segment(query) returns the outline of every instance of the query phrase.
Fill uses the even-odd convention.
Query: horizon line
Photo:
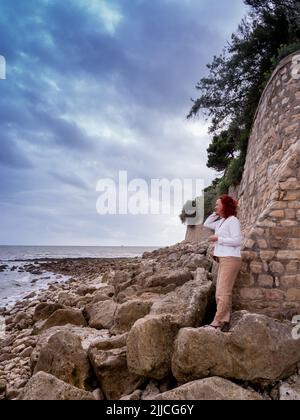
[[[169,245],[67,245],[69,244],[63,245],[39,245],[33,244],[29,245],[19,244],[0,244],[0,246],[17,246],[28,247],[32,246],[37,247],[60,247],[58,246],[67,247],[150,247],[167,246],[171,246]]]

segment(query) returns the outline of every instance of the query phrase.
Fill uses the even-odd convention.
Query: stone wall
[[[300,51],[285,58],[277,67],[264,91],[259,104],[248,146],[246,162],[242,179],[238,187],[239,217],[244,237],[242,250],[243,266],[235,288],[234,299],[234,309],[242,308],[276,317],[291,317],[296,314],[300,314],[300,75],[296,64],[300,62]]]

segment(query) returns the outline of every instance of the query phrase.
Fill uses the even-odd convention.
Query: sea
[[[152,251],[160,247],[122,246],[0,246],[0,266],[6,266],[3,272],[0,269],[0,307],[10,308],[18,301],[30,295],[31,293],[46,289],[50,283],[57,282],[64,282],[71,277],[49,272],[45,272],[41,275],[30,273],[22,270],[23,266],[29,263],[39,263],[51,259],[76,258],[127,258],[140,256],[147,251]]]

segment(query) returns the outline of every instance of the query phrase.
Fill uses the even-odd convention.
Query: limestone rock
[[[78,296],[72,293],[62,292],[60,292],[57,298],[58,304],[64,307],[75,307],[78,300]]]
[[[6,390],[7,386],[5,382],[2,380],[0,380],[0,401],[5,399],[6,397]]]
[[[263,398],[259,394],[254,391],[243,388],[225,379],[217,377],[211,377],[200,380],[189,382],[179,387],[161,394],[153,399],[160,400],[262,400]]]
[[[166,315],[161,315],[157,316],[149,315],[144,318],[138,320],[133,326],[129,333],[127,341],[127,360],[129,371],[137,374],[143,376],[156,379],[161,379],[168,375],[170,371],[171,362],[171,358],[173,350],[173,345],[179,326],[173,321],[172,316]]]
[[[144,287],[151,287],[162,286],[164,287],[173,284],[179,286],[187,282],[192,279],[192,273],[187,269],[170,270],[163,270],[158,272],[158,273],[151,276],[146,279]]]
[[[101,401],[105,399],[105,398],[101,389],[99,388],[97,388],[97,389],[92,392],[92,393],[94,397],[97,401]]]
[[[114,324],[111,330],[112,334],[120,334],[129,331],[133,325],[138,319],[142,318],[148,314],[150,310],[154,300],[146,300],[146,301],[139,299],[133,299],[135,300],[130,300],[118,306],[114,319]]]
[[[86,296],[88,294],[92,294],[98,290],[96,286],[90,286],[82,285],[77,288],[76,293],[81,296]]]
[[[56,333],[50,337],[46,345],[41,350],[34,370],[34,374],[40,371],[42,371],[50,374],[65,382],[78,388],[85,389],[88,384],[90,377],[90,367],[85,353],[82,348],[80,339],[76,336],[66,331]]]
[[[89,326],[93,328],[100,329],[109,329],[113,326],[115,314],[119,305],[112,300],[106,300],[104,301],[100,301],[97,303],[91,303],[85,307],[85,313],[89,321]]]
[[[147,386],[143,392],[141,396],[141,400],[154,400],[156,396],[157,396],[160,394],[160,390],[158,386],[158,382],[154,380],[150,380],[149,384]]]
[[[300,375],[294,375],[286,381],[282,383],[279,387],[279,399],[282,400],[300,400]]]
[[[56,303],[50,303],[44,302],[46,303],[40,303],[35,309],[33,318],[34,322],[40,321],[41,320],[45,320],[51,316],[54,312],[60,309],[64,309],[64,306]]]
[[[121,397],[120,400],[141,400],[142,391],[141,390],[137,390],[135,391],[131,394]]]
[[[281,322],[263,315],[253,314],[243,311],[233,313],[232,321],[229,333],[224,333],[209,329],[201,328],[197,329],[187,328],[180,330],[176,342],[172,362],[172,373],[179,382],[186,382],[211,376],[219,376],[225,378],[232,378],[265,385],[290,376],[297,371],[297,363],[300,359],[300,340],[292,339],[292,324],[288,322]]]
[[[17,313],[12,322],[16,329],[23,330],[28,328],[32,326],[33,322],[33,320],[31,316],[25,312],[21,311]],[[6,320],[6,325],[8,324],[8,320]]]
[[[90,328],[85,328],[69,325],[62,326],[53,327],[44,331],[39,337],[36,345],[31,355],[30,359],[31,367],[32,371],[33,371],[37,362],[42,348],[46,346],[50,337],[59,332],[68,332],[73,334],[79,338],[80,340],[83,351],[87,354],[88,350],[92,343],[101,340],[108,339],[108,330],[98,330]]]
[[[133,392],[141,385],[142,385],[145,379],[142,377],[133,373],[129,372],[127,365],[126,348],[126,335],[122,335],[108,340],[103,340],[93,344],[88,351],[89,357],[102,390],[105,396],[109,400],[119,399],[124,396]]]
[[[92,393],[79,389],[64,382],[51,375],[44,372],[39,372],[31,378],[24,389],[19,399],[22,400],[49,400],[53,401],[58,400],[95,400],[95,399]]]
[[[176,322],[180,327],[193,326],[200,326],[206,312],[207,306],[212,294],[212,282],[208,281],[208,280],[201,282],[197,280],[192,280],[179,287],[174,291],[168,294],[163,298],[154,303],[149,314],[154,315],[168,314],[172,315]]]
[[[39,333],[50,328],[54,326],[60,326],[70,324],[83,327],[87,325],[85,319],[82,314],[81,310],[76,309],[72,309],[60,309],[54,312],[47,320],[39,322],[35,325],[34,332]]]

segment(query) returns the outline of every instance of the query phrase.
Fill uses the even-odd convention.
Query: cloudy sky
[[[0,0],[0,54],[6,58],[6,80],[0,80],[0,244],[49,245],[126,245],[165,246],[181,241],[184,237],[185,230],[176,214],[161,215],[99,215],[95,209],[100,193],[95,190],[99,180],[107,178],[118,182],[119,171],[127,171],[129,181],[138,178],[150,184],[151,179],[202,179],[205,188],[218,174],[206,167],[208,145],[207,124],[203,119],[186,119],[192,103],[190,98],[197,98],[198,92],[195,87],[199,79],[206,74],[206,65],[215,54],[219,54],[246,11],[241,0]]]

